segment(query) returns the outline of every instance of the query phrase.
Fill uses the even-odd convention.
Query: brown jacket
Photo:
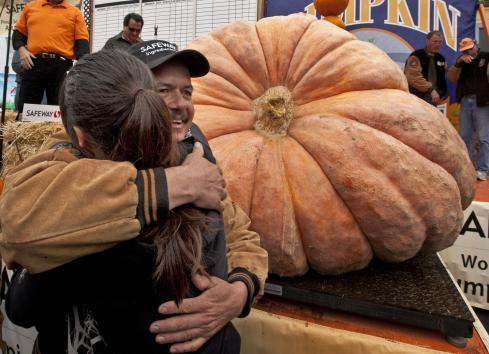
[[[454,65],[452,65],[449,69],[447,75],[448,80],[456,84],[460,76],[462,69],[461,67],[458,67]]]
[[[422,67],[419,59],[415,56],[411,56],[407,59],[404,71],[406,77],[408,81],[409,85],[413,87],[419,91],[429,93],[432,91],[433,84],[423,77],[422,72]]]
[[[119,242],[136,237],[140,233],[141,223],[135,216],[139,200],[137,188],[135,183],[137,171],[131,163],[77,158],[75,151],[65,147],[49,148],[62,141],[68,141],[66,133],[62,132],[55,135],[44,145],[48,147],[11,170],[5,180],[5,187],[0,199],[0,222],[2,230],[0,237],[0,249],[4,262],[11,268],[19,265],[34,273],[45,271],[66,263],[83,256],[106,250]],[[228,198],[225,201],[224,220],[227,243],[228,269],[243,268],[255,274],[260,281],[260,294],[262,294],[268,270],[268,256],[266,251],[260,247],[260,239],[258,234],[249,230],[250,220],[241,208]]]

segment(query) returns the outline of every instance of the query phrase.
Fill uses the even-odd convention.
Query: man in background
[[[457,84],[456,92],[457,102],[461,104],[459,117],[460,127],[460,134],[466,145],[469,156],[472,158],[473,153],[472,148],[472,137],[475,130],[479,146],[476,160],[477,180],[486,180],[489,169],[489,84],[488,71],[489,53],[480,51],[475,41],[470,38],[464,38],[459,44],[460,55],[453,66],[451,66],[448,72],[448,79]]]
[[[427,34],[426,41],[426,47],[415,51],[411,53],[406,62],[404,72],[409,84],[409,91],[427,102],[435,106],[439,104],[446,93],[447,89],[445,74],[447,66],[445,58],[439,52],[443,42],[442,33],[439,31],[432,31]]]
[[[19,113],[23,111],[24,103],[40,104],[46,91],[48,105],[58,105],[58,90],[67,72],[73,64],[73,60],[79,58],[89,52],[89,37],[84,18],[79,9],[73,6],[66,0],[34,0],[25,5],[15,26],[12,37],[13,48],[19,52],[21,66],[26,70],[21,75],[22,85],[20,86]]]
[[[114,50],[128,50],[131,45],[141,42],[140,36],[144,22],[143,18],[139,14],[133,13],[129,13],[124,17],[123,24],[123,30],[112,38],[108,39],[103,48],[103,49]]]

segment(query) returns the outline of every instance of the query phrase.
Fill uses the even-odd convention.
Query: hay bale
[[[3,167],[0,174],[3,178],[10,169],[19,164],[29,157],[38,152],[46,140],[55,133],[63,129],[63,125],[60,123],[45,122],[33,123],[26,123],[10,121],[0,128],[3,134]]]
[[[15,121],[17,116],[17,112],[10,110],[6,110],[5,113],[5,123],[12,122],[14,122]]]

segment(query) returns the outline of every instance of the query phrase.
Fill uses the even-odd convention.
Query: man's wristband
[[[12,34],[12,45],[15,50],[18,50],[20,47],[28,45],[27,44],[27,36],[24,35],[20,32],[16,30],[14,30]]]
[[[228,282],[231,283],[238,281],[242,282],[246,285],[248,292],[247,300],[241,314],[237,317],[241,318],[246,317],[250,312],[253,301],[259,291],[259,282],[258,277],[254,274],[243,268],[234,268],[230,273],[228,277]]]

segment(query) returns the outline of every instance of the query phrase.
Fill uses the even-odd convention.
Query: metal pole
[[[479,0],[479,4],[478,8],[482,24],[485,31],[486,37],[489,41],[489,23],[485,12],[484,1],[485,0]]]
[[[13,0],[10,0],[10,8],[8,33],[7,42],[7,50],[4,75],[3,99],[2,104],[1,122],[2,128],[5,122],[6,101],[8,84],[9,68],[10,47],[12,27],[13,15]],[[0,170],[3,166],[3,130],[0,130]]]
[[[265,12],[265,0],[258,0],[257,3],[257,20],[264,18]]]
[[[7,87],[8,83],[9,67],[10,46],[11,36],[11,32],[13,16],[13,0],[10,0],[10,4],[9,25],[8,29],[7,50],[6,59],[4,73],[4,86],[2,106],[2,111],[1,122],[3,126],[5,118],[6,103]]]

